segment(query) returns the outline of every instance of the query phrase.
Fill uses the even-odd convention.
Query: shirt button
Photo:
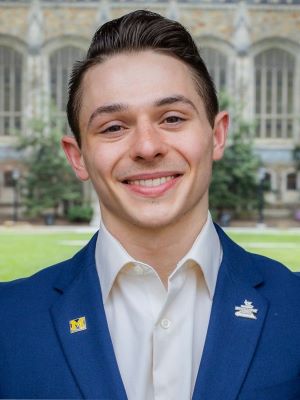
[[[143,269],[140,265],[136,265],[135,264],[134,269],[135,274],[139,275],[143,274]]]
[[[172,322],[168,319],[165,318],[161,320],[160,324],[163,329],[168,329],[170,327],[171,323]]]

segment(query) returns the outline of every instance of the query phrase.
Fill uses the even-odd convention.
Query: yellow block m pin
[[[85,330],[87,329],[86,322],[86,321],[85,317],[80,317],[76,319],[74,319],[69,321],[70,331],[70,333],[73,333]]]

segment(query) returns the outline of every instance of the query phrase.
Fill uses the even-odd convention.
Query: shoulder
[[[300,273],[293,272],[287,267],[278,261],[259,255],[246,252],[252,261],[252,263],[259,272],[264,277],[264,284],[262,289],[265,294],[270,296],[274,295],[281,299],[282,302],[287,303],[285,302],[295,303],[295,307],[300,304]],[[300,266],[300,259],[299,264]]]
[[[72,268],[72,259],[70,259],[44,269],[29,277],[7,282],[0,282],[0,310],[8,310],[12,308],[17,309],[26,308],[26,304],[31,307],[35,303],[40,306],[45,305],[56,294],[52,287],[62,272]]]
[[[29,277],[7,282],[0,282],[0,310],[10,309],[11,307],[21,309],[27,306],[29,307],[35,304],[39,307],[43,307],[52,302],[53,298],[55,298],[60,290],[69,285],[80,273],[83,269],[94,261],[94,253],[96,238],[95,234],[88,244],[71,258],[64,261],[48,267],[40,271]]]
[[[255,282],[261,282],[259,285],[260,289],[266,294],[271,297],[275,295],[283,299],[285,295],[287,300],[292,296],[300,302],[300,273],[297,274],[281,263],[273,259],[260,255],[248,252],[232,240],[227,235],[220,227],[216,226],[217,231],[223,248],[223,257],[227,266],[228,271],[234,280],[241,280],[251,282],[255,285]]]

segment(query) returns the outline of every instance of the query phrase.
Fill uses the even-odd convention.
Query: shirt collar
[[[193,245],[186,255],[181,260],[178,264],[177,269],[189,260],[193,260],[201,267],[208,290],[210,298],[212,299],[214,294],[219,268],[222,260],[223,253],[220,241],[210,213],[208,213],[208,218],[201,231],[197,237]]]
[[[222,250],[219,238],[213,223],[210,213],[208,213],[208,217],[206,222],[191,248],[185,256],[179,262],[176,269],[177,270],[189,260],[193,260],[201,267],[207,287],[208,287],[210,298],[212,299],[214,294],[217,277],[222,258]],[[95,255],[97,271],[100,279],[103,300],[105,303],[116,278],[121,269],[130,264],[139,262],[129,255],[119,241],[111,235],[102,222],[99,231],[96,246]]]
[[[102,222],[101,222],[96,245],[95,254],[97,271],[100,279],[101,284],[101,288],[103,300],[105,302],[109,294],[113,284],[120,270],[128,264],[136,262],[126,251],[119,241],[111,235]]]

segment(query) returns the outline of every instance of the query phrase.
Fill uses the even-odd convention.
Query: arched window
[[[57,113],[57,116],[66,119],[66,114],[65,114],[68,96],[68,82],[73,65],[75,61],[81,60],[84,56],[85,52],[81,49],[74,46],[66,46],[53,52],[50,57],[50,85],[51,97]]]
[[[262,138],[293,138],[295,120],[294,111],[294,90],[295,62],[294,57],[286,51],[281,49],[273,48],[262,52],[255,57],[255,111],[257,123],[257,137]]]
[[[272,189],[272,176],[270,172],[266,172],[263,180],[264,188],[265,191],[271,191]]]
[[[203,59],[212,78],[215,84],[217,91],[219,92],[223,90],[227,87],[228,83],[228,61],[227,56],[220,51],[216,49],[208,47],[200,47],[200,54]]]
[[[21,128],[22,120],[22,64],[23,58],[21,54],[12,48],[0,44],[0,136],[14,135]]]
[[[293,191],[297,190],[297,174],[294,172],[287,174],[286,181],[286,188],[287,190],[291,190]]]

